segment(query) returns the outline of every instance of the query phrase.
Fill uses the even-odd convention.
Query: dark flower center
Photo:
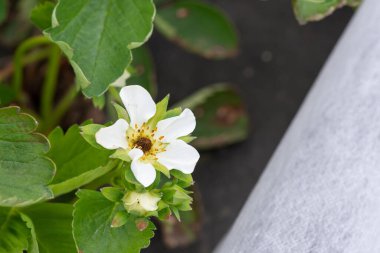
[[[151,149],[152,145],[152,144],[151,140],[145,137],[142,137],[138,139],[135,143],[136,146],[141,149],[144,153],[149,151]]]

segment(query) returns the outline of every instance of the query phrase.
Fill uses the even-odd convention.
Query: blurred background
[[[176,47],[155,31],[149,43],[155,63],[159,89],[157,98],[162,98],[166,93],[171,93],[171,101],[176,102],[208,84],[223,82],[232,83],[243,99],[250,118],[249,136],[246,141],[219,150],[204,152],[194,174],[195,181],[200,191],[203,205],[202,228],[197,241],[188,246],[171,250],[164,246],[160,233],[153,239],[151,247],[142,252],[191,252],[204,253],[211,252],[218,242],[229,229],[261,174],[324,63],[354,12],[351,8],[342,8],[322,21],[300,26],[294,16],[290,1],[260,0],[214,0],[209,2],[221,8],[230,18],[238,30],[240,46],[238,55],[234,58],[220,61],[207,60]]]

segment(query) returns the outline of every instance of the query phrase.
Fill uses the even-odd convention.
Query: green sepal
[[[126,224],[128,220],[129,216],[127,212],[125,211],[120,211],[116,213],[112,220],[111,224],[111,228],[117,228],[122,226]]]
[[[130,118],[128,114],[128,113],[125,108],[114,102],[112,104],[114,107],[118,118],[121,119],[125,119],[129,124],[130,122]]]
[[[181,221],[179,210],[175,207],[171,207],[171,210],[173,214],[174,214],[178,221]]]
[[[137,186],[142,186],[137,180],[134,175],[130,167],[131,166],[128,166],[125,171],[125,178],[127,182]]]
[[[154,189],[159,186],[161,179],[161,174],[156,172],[156,176],[155,180],[151,185],[147,187],[147,190],[151,190]]]
[[[192,197],[188,195],[192,193],[191,192],[184,189],[178,185],[170,185],[170,187],[168,183],[168,186],[164,186],[162,189],[163,197],[162,195],[162,200],[166,202],[170,207],[171,208],[175,207],[178,210],[182,211],[186,211],[191,210],[192,198]]]
[[[161,220],[167,220],[170,216],[172,212],[171,211],[169,207],[167,206],[162,209],[158,211],[158,218]]]
[[[178,107],[171,109],[166,112],[163,118],[164,119],[173,117],[178,116],[182,113],[182,109],[181,107]]]
[[[104,149],[104,147],[103,147],[96,142],[95,134],[102,128],[105,126],[98,124],[87,124],[89,125],[84,125],[80,127],[81,131],[81,134],[86,141],[91,145],[96,148],[100,149]]]
[[[178,185],[184,188],[186,188],[194,184],[193,178],[191,174],[185,174],[182,172],[174,169],[170,171],[171,175],[176,178],[178,179]]]
[[[153,164],[154,168],[158,171],[162,173],[168,178],[170,178],[170,171],[163,165],[157,161],[156,160]]]
[[[110,157],[110,158],[119,159],[126,162],[131,162],[131,160],[130,156],[129,156],[127,151],[124,149],[117,149]]]
[[[113,187],[104,187],[100,189],[100,190],[104,197],[113,202],[117,202],[121,201],[124,195],[124,193],[121,189]]]
[[[167,110],[167,108],[169,100],[169,95],[165,96],[160,102],[157,103],[156,108],[156,112],[154,116],[148,121],[148,126],[150,126],[152,130],[153,129],[154,129],[159,121],[163,119]]]
[[[185,136],[178,138],[180,140],[185,141],[183,142],[189,143],[196,139],[197,139],[197,137],[189,135],[190,136]]]

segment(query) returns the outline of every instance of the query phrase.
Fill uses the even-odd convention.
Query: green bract
[[[56,42],[69,58],[76,74],[77,80],[86,96],[93,97],[99,96],[105,92],[110,84],[120,77],[132,60],[131,49],[138,47],[146,41],[152,32],[153,26],[152,22],[155,14],[155,10],[152,0],[132,0],[128,1],[108,0],[103,1],[93,0],[60,0],[54,11],[53,18],[53,27],[44,31],[54,42]]]
[[[49,149],[49,141],[42,135],[34,132],[37,127],[37,121],[28,114],[20,113],[19,107],[0,108],[0,202],[0,206],[23,206],[32,204],[45,199],[49,199],[53,197],[53,193],[47,186],[53,177],[55,170],[54,164],[46,155]]]

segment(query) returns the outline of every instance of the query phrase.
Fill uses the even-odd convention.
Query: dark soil
[[[185,52],[167,41],[155,33],[150,42],[157,68],[159,88],[159,98],[172,91],[171,101],[175,102],[209,84],[226,81],[235,84],[245,100],[251,120],[251,134],[246,142],[215,151],[202,153],[201,159],[194,176],[203,198],[205,213],[203,230],[198,241],[186,248],[169,251],[162,243],[160,234],[153,241],[151,247],[143,252],[154,252],[209,253],[231,226],[296,112],[352,14],[352,10],[345,8],[321,22],[299,26],[292,13],[290,0],[215,0],[211,2],[225,10],[235,23],[240,34],[241,52],[236,58],[223,61],[209,61]]]

